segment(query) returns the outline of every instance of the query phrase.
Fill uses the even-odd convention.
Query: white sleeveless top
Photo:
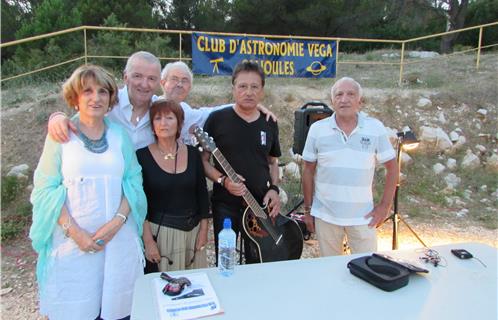
[[[119,319],[131,314],[132,296],[135,280],[143,274],[144,259],[136,225],[131,214],[129,219],[102,251],[92,254],[81,251],[73,240],[64,236],[61,226],[57,225],[53,233],[52,250],[47,267],[47,279],[44,297],[40,302],[41,313],[48,315],[50,319],[94,319],[100,314],[102,319]],[[63,183],[67,190],[66,207],[77,224],[91,234],[95,233],[100,227],[115,216],[122,197],[122,180],[124,168],[124,160],[121,150],[121,140],[115,132],[108,130],[107,135],[109,147],[104,153],[98,154],[86,150],[81,140],[72,133],[69,142],[62,145],[62,169]]]

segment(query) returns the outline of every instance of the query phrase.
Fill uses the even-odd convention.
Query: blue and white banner
[[[192,42],[193,73],[213,76],[216,75],[231,75],[234,68],[240,61],[247,60],[254,61],[260,64],[267,76],[274,77],[319,78],[334,78],[336,73],[336,41],[289,39],[268,39],[261,37],[237,36],[224,36],[201,33],[192,33]]]

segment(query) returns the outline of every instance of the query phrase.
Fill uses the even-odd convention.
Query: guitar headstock
[[[208,133],[204,132],[202,128],[198,127],[193,128],[193,133],[196,138],[203,149],[205,151],[212,152],[217,148],[215,143],[212,137],[209,136]]]

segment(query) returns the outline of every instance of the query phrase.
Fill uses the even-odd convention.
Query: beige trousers
[[[207,268],[207,262],[206,249],[195,251],[195,245],[200,224],[190,231],[184,231],[172,228],[161,226],[157,241],[159,251],[161,255],[161,261],[159,265],[159,272],[204,268]],[[150,223],[153,236],[157,233],[158,224]]]
[[[315,218],[315,228],[317,239],[319,243],[321,257],[322,256],[344,255],[344,249],[343,244],[346,237],[347,243],[351,250],[351,253],[356,253],[373,252],[377,251],[377,241],[376,228],[369,228],[368,225],[350,226],[340,226],[326,222],[318,218]]]

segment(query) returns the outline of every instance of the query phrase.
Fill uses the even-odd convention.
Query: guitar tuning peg
[[[214,141],[212,137],[209,137],[209,141],[211,142],[215,142]]]
[[[203,152],[203,148],[199,145],[198,147],[198,151],[201,152]]]

